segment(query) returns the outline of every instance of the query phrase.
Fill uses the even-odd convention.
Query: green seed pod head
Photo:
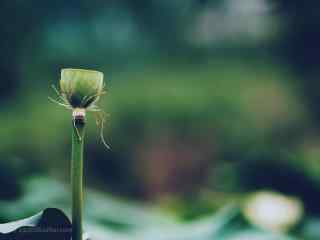
[[[103,73],[98,71],[79,69],[72,69],[68,68],[66,69],[62,69],[61,72],[60,86],[63,96],[69,103],[73,108],[87,108],[91,105],[98,100],[103,91],[104,84],[103,83]]]

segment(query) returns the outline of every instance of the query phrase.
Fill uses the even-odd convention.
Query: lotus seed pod
[[[103,73],[98,71],[79,69],[62,69],[61,72],[60,86],[62,94],[73,108],[87,108],[99,99],[99,96],[102,94],[104,85],[103,82]]]

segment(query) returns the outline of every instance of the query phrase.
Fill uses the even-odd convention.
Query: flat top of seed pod
[[[73,71],[77,72],[80,71],[84,72],[91,73],[101,74],[103,77],[103,72],[98,71],[89,69],[85,69],[73,68],[65,68],[61,69],[61,72],[68,71]]]

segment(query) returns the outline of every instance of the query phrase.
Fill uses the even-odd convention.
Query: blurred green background
[[[320,50],[320,2],[315,0],[186,0],[34,1],[2,0],[0,4],[0,70],[1,76],[0,127],[0,218],[3,222],[27,216],[51,205],[70,211],[69,173],[71,138],[71,112],[48,101],[47,96],[54,96],[51,84],[57,85],[61,68],[68,67],[92,69],[104,72],[108,94],[101,99],[100,105],[109,115],[105,133],[112,150],[106,150],[99,138],[99,131],[91,115],[85,151],[86,209],[87,232],[95,239],[140,239],[183,240],[230,239],[235,240],[320,239],[320,106],[319,82]]]

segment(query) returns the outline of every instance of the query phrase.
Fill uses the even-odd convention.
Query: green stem
[[[72,193],[72,240],[82,240],[83,226],[83,152],[84,140],[85,126],[85,122],[84,118],[78,119],[73,120],[72,147],[72,154],[71,171]]]

